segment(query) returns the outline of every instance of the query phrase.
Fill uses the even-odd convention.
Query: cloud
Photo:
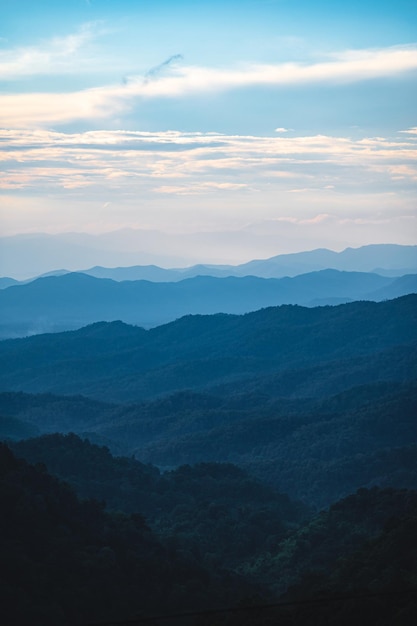
[[[223,90],[246,87],[261,86],[284,86],[320,82],[343,83],[390,76],[417,69],[417,46],[395,46],[383,49],[347,51],[335,54],[329,61],[309,64],[291,63],[251,65],[238,69],[224,69],[188,66],[175,69],[171,74],[145,86],[138,82],[132,91],[144,97],[170,96],[175,97],[188,93]]]
[[[318,83],[337,84],[398,75],[417,69],[417,46],[395,46],[383,49],[347,51],[335,55],[328,61],[308,64],[294,63],[285,63],[270,65],[253,65],[232,69],[191,66],[176,66],[177,55],[173,56],[141,77],[133,77],[121,84],[98,87],[66,93],[28,93],[4,94],[0,96],[0,125],[4,127],[31,127],[60,124],[81,120],[92,120],[103,119],[128,111],[137,99],[180,98],[198,94],[221,92],[241,88],[253,88],[258,86],[281,87]],[[0,60],[0,76],[6,77],[21,74],[57,70],[60,58],[71,54],[91,34],[87,31],[66,39],[58,58],[48,54],[32,58],[30,54],[22,53],[16,59]],[[161,71],[168,68],[169,72]]]
[[[88,23],[83,25],[75,32],[63,37],[55,37],[36,46],[30,46],[0,51],[0,80],[12,81],[26,77],[53,74],[72,73],[83,71],[86,59],[83,59],[84,63],[76,63],[77,55],[81,50],[99,34],[98,23]]]
[[[70,191],[82,189],[92,197],[96,194],[103,199],[101,205],[116,198],[111,195],[135,197],[140,193],[147,197],[164,194],[212,196],[216,194],[252,195],[254,191],[269,197],[275,193],[335,199],[342,194],[379,193],[412,194],[416,178],[416,148],[412,137],[390,138],[379,137],[355,139],[322,135],[308,136],[259,136],[206,133],[115,131],[92,131],[81,133],[60,133],[53,130],[0,130],[0,165],[3,173],[0,182],[0,190],[23,189],[38,193],[59,193],[63,189]]]

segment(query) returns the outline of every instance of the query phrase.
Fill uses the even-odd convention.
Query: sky
[[[213,249],[201,258],[193,245],[190,261],[241,262],[287,252],[326,247],[336,250],[373,243],[417,244],[416,184],[417,180],[417,3],[413,1],[267,0],[170,0],[0,0],[0,236],[27,233],[104,233],[134,229],[177,236],[210,233]],[[169,247],[159,253],[169,264]]]

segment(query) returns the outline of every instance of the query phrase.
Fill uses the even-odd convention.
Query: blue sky
[[[127,228],[161,230],[167,233],[219,232],[215,260],[228,262],[316,247],[340,248],[380,242],[416,243],[417,39],[417,6],[416,2],[251,0],[217,2],[113,0],[21,1],[1,1],[0,48],[0,137],[1,141],[0,230],[5,236],[26,232],[104,232]],[[275,249],[262,247],[262,235],[276,234]],[[245,232],[245,246],[229,245],[235,234]],[[247,243],[253,233],[253,247]]]

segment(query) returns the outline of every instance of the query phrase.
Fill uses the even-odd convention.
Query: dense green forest
[[[79,500],[70,487],[48,474],[44,465],[34,466],[16,458],[3,443],[0,447],[0,497],[2,514],[0,518],[0,540],[1,546],[0,581],[2,623],[11,625],[36,624],[42,625],[76,624],[127,617],[163,610],[195,609],[215,603],[226,606],[249,595],[253,589],[241,578],[220,568],[204,568],[192,553],[161,542],[139,513],[106,512],[98,500]]]
[[[417,568],[417,492],[391,489],[363,489],[318,514],[263,486],[232,465],[210,464],[183,467],[162,476],[157,469],[126,458],[113,458],[106,448],[100,448],[71,435],[52,435],[14,445],[19,454],[44,461],[60,475],[66,475],[80,493],[110,495],[108,505],[94,498],[79,500],[72,488],[49,475],[45,463],[29,464],[16,458],[6,446],[0,446],[1,549],[2,613],[8,624],[75,624],[182,611],[233,608],[233,612],[217,613],[213,623],[200,615],[188,623],[248,624],[291,623],[304,624],[347,623],[354,617],[358,624],[369,623],[369,611],[380,624],[412,624],[417,612],[417,595],[403,592],[416,588]],[[279,601],[295,603],[281,609],[243,611],[242,607],[270,605]],[[311,606],[304,602],[324,597],[336,600]],[[356,600],[339,600],[341,594],[353,596]]]
[[[182,392],[138,405],[110,405],[79,397],[63,397],[41,394],[34,395],[9,392],[0,395],[0,426],[1,436],[17,439],[47,432],[75,432],[96,443],[106,445],[116,454],[133,455],[143,463],[151,463],[165,469],[185,464],[207,462],[229,462],[244,467],[264,482],[310,506],[325,506],[363,486],[384,486],[417,488],[417,434],[416,411],[417,382],[401,383],[390,382],[358,386],[336,395],[323,398],[298,399],[284,398],[252,392],[227,395],[189,392]]]

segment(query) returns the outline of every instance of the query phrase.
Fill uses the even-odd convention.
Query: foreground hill
[[[16,458],[4,444],[0,444],[0,547],[2,556],[0,566],[0,592],[2,623],[11,626],[65,626],[128,618],[135,615],[227,605],[242,599],[251,588],[235,575],[213,568],[204,568],[192,554],[162,544],[138,512],[132,514],[110,513],[96,500],[79,500],[69,486],[48,474],[43,466],[34,467]]]
[[[402,490],[363,489],[308,520],[284,529],[276,514],[291,515],[291,503],[256,484],[234,466],[208,465],[183,468],[164,476],[129,459],[112,459],[108,452],[73,437],[52,437],[27,442],[21,450],[69,474],[77,488],[116,494],[114,481],[124,477],[124,491],[116,496],[119,502],[133,499],[130,484],[140,488],[150,510],[165,519],[158,533],[149,529],[140,514],[106,513],[96,500],[79,501],[67,485],[50,476],[43,465],[31,466],[15,458],[7,447],[0,445],[1,559],[0,567],[2,616],[9,624],[57,625],[128,619],[140,615],[186,610],[227,608],[215,614],[215,623],[221,626],[272,624],[374,624],[410,626],[415,623],[417,604],[413,589],[417,573],[416,550],[417,492]],[[213,623],[213,615],[200,615],[180,621],[194,626]],[[296,603],[278,608],[260,608],[287,590],[284,600]],[[235,560],[234,570],[222,571],[218,565]],[[247,597],[254,589],[258,589],[255,604]],[[207,508],[202,502],[206,494],[213,500]],[[157,625],[166,622],[165,618],[145,621]],[[238,599],[240,607],[232,608]]]
[[[75,273],[41,278],[34,281],[0,290],[0,338],[15,337],[47,332],[53,332],[78,328],[98,320],[105,321],[119,320],[144,327],[152,327],[169,322],[188,314],[205,314],[224,313],[241,314],[265,307],[286,304],[309,306],[335,304],[357,300],[378,301],[417,292],[417,274],[395,278],[381,276],[373,273],[343,272],[332,270],[325,270],[288,278],[261,278],[253,276],[216,278],[208,276],[199,276],[178,282],[160,283],[145,281],[117,281]]]
[[[192,467],[188,465],[163,473],[150,464],[145,465],[130,457],[113,457],[107,448],[91,444],[73,434],[65,435],[54,434],[9,444],[17,455],[33,463],[44,463],[50,472],[71,484],[80,496],[105,501],[108,509],[128,513],[140,512],[158,535],[180,544],[182,550],[199,554],[203,562],[218,562],[225,568],[233,568],[282,539],[288,531],[312,513],[309,509],[250,476],[242,469],[230,464],[201,463]]]

